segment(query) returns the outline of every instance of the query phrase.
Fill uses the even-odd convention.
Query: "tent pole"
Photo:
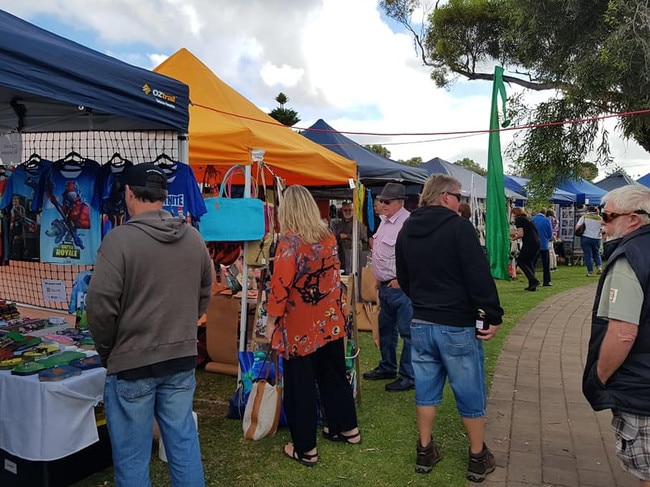
[[[179,133],[177,139],[178,137],[178,160],[184,163],[189,164],[189,140],[188,142],[189,135],[186,133]]]

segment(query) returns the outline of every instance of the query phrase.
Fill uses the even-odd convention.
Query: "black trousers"
[[[318,390],[323,410],[331,434],[337,434],[357,427],[357,418],[352,388],[347,379],[346,374],[344,340],[339,339],[328,343],[308,356],[294,357],[284,361],[284,405],[291,436],[296,452],[302,454],[316,447],[318,409]]]
[[[533,248],[523,246],[516,260],[518,265],[528,280],[529,287],[531,287],[539,285],[539,280],[535,276],[534,263],[538,253],[539,249],[532,247]]]
[[[533,264],[533,268],[536,268],[538,258],[541,258],[542,265],[543,271],[543,283],[547,284],[551,282],[550,264],[549,254],[549,250],[540,249],[537,255]]]

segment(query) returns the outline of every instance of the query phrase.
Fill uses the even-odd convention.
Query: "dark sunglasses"
[[[447,194],[456,197],[459,203],[461,200],[461,193],[443,192],[443,194]]]
[[[632,214],[644,215],[648,215],[648,212],[644,210],[636,210],[632,212],[620,213],[603,211],[601,214],[602,218],[605,223],[608,223],[621,216],[634,215]]]
[[[395,200],[378,199],[377,201],[382,204],[388,205],[391,204],[392,200],[393,201]]]

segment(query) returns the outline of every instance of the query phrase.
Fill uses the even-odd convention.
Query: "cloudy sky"
[[[377,0],[51,0],[45,2],[3,0],[0,8],[50,31],[132,64],[151,69],[182,47],[186,48],[210,67],[215,74],[267,113],[276,107],[275,97],[281,91],[291,99],[286,106],[297,111],[301,120],[294,128],[307,128],[321,117],[338,131],[383,134],[370,136],[348,135],[361,144],[383,144],[390,150],[395,160],[420,156],[425,162],[436,156],[452,162],[467,157],[484,166],[487,162],[487,135],[455,136],[434,134],[489,129],[491,82],[458,80],[449,91],[436,88],[414,50],[411,37],[381,12]],[[613,135],[611,141],[614,160],[634,178],[650,173],[650,158],[636,143],[622,141]],[[507,147],[511,133],[502,134],[502,146]],[[609,169],[601,169],[600,178],[604,177]],[[611,121],[610,134],[615,132]]]

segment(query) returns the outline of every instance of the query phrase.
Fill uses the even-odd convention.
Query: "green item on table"
[[[11,374],[21,376],[33,375],[47,368],[42,365],[36,361],[26,362],[16,366],[12,369]]]
[[[74,360],[86,357],[86,354],[82,352],[70,351],[63,351],[63,352],[51,355],[45,358],[36,361],[40,364],[45,368],[51,368],[64,365],[67,365]]]

